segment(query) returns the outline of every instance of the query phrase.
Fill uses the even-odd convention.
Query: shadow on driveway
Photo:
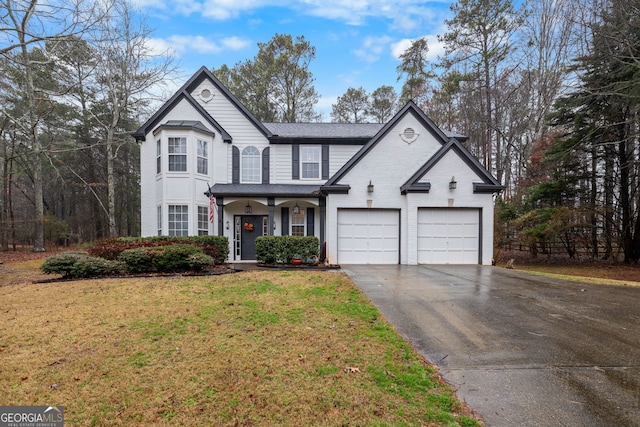
[[[423,356],[439,367],[444,378],[456,388],[458,396],[480,414],[488,426],[640,426],[640,288],[577,283],[494,267],[470,265],[406,266],[343,265],[343,270]]]

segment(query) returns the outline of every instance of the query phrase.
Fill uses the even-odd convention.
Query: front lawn
[[[14,283],[0,288],[0,405],[64,405],[66,425],[173,425],[312,426],[364,425],[369,426],[478,425],[435,372],[394,330],[342,272],[253,271],[219,276],[199,277],[105,279],[40,284]]]

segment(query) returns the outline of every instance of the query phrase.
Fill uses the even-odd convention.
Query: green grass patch
[[[0,395],[11,396],[11,405],[45,405],[53,401],[65,404],[65,419],[69,425],[264,425],[469,426],[479,425],[434,371],[395,331],[344,274],[334,272],[297,272],[264,271],[212,277],[124,279],[47,284],[0,286],[0,298],[9,309],[0,311],[0,349],[3,365],[0,375]]]

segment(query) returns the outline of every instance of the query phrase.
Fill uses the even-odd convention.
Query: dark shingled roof
[[[272,184],[214,184],[210,189],[214,196],[219,197],[229,196],[230,197],[319,197],[320,185]]]
[[[264,123],[265,127],[275,136],[289,138],[371,138],[382,128],[383,124],[361,123],[356,124],[350,123]]]
[[[203,133],[209,134],[213,134],[202,122],[193,120],[182,120],[184,121],[176,120],[170,120],[165,123],[161,125],[153,131],[155,132],[161,129],[190,129],[197,130]]]
[[[264,126],[272,133],[274,138],[372,138],[383,128],[384,124],[374,123],[264,123]],[[448,138],[455,138],[462,141],[468,138],[455,132],[443,131]]]

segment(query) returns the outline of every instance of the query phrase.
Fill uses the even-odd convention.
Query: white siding
[[[233,144],[241,146],[253,145],[260,148],[261,152],[263,147],[268,145],[268,140],[241,111],[236,108],[221,92],[208,81],[205,81],[193,91],[192,95],[215,120],[230,134],[233,139]],[[214,95],[213,99],[206,103],[199,98],[198,94],[205,88],[209,89]]]
[[[362,147],[362,145],[331,145],[329,150],[330,152],[329,175],[331,177],[359,151]]]
[[[491,194],[473,194],[473,182],[483,182],[454,151],[448,152],[427,174],[424,180],[431,183],[430,193],[415,193],[401,194],[400,187],[443,146],[409,114],[399,121],[395,127],[362,159],[350,170],[340,183],[350,185],[351,189],[349,194],[331,194],[327,200],[327,252],[330,262],[336,262],[338,258],[338,209],[350,208],[387,209],[400,209],[400,262],[404,264],[418,264],[418,244],[417,239],[418,209],[426,207],[450,207],[473,208],[480,211],[482,215],[481,243],[482,247],[482,264],[490,264],[493,253],[493,200]],[[409,145],[398,136],[407,127],[412,127],[420,136]],[[450,190],[448,184],[454,174],[458,185],[456,190]],[[374,187],[373,194],[366,191],[370,180]]]

